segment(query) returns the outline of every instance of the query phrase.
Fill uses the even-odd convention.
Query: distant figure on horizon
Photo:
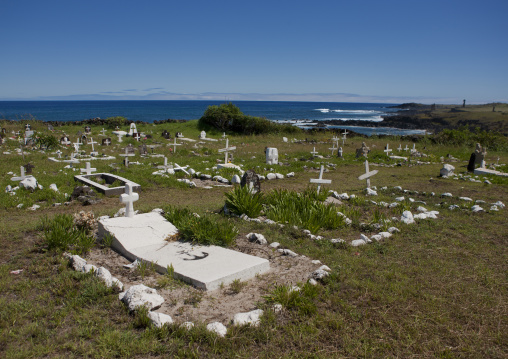
[[[462,107],[465,107],[466,101],[464,98]]]

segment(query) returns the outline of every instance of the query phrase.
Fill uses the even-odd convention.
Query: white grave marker
[[[180,145],[182,144],[178,144],[176,141],[176,137],[175,135],[174,142],[172,145],[174,148],[173,153],[176,153],[176,146]]]
[[[331,184],[332,181],[331,180],[327,180],[322,178],[324,170],[324,165],[321,165],[321,167],[319,177],[318,179],[310,179],[310,183],[318,183],[317,192],[319,195],[321,183],[322,184]]]
[[[79,170],[83,173],[86,173],[86,175],[91,175],[93,171],[94,173],[96,170],[96,168],[91,168],[91,166],[90,162],[86,162],[86,165],[84,169],[83,168]]]
[[[387,155],[388,156],[390,156],[390,152],[393,150],[389,148],[389,144],[388,143],[384,151]]]
[[[233,146],[229,147],[229,140],[227,137],[226,142],[226,147],[224,149],[220,149],[217,151],[221,152],[225,152],[225,157],[224,164],[228,165],[228,157],[229,151],[231,151],[236,150],[236,146]]]
[[[318,153],[315,149],[315,147],[313,147],[313,151],[309,152],[315,157]]]
[[[137,201],[139,198],[139,194],[133,191],[133,187],[131,183],[126,183],[125,186],[125,193],[120,195],[120,201],[126,205],[125,217],[134,217],[134,215],[133,202]]]
[[[12,177],[11,180],[14,181],[21,181],[27,178],[28,177],[32,177],[30,176],[25,175],[25,168],[22,166],[20,166],[20,176],[18,177]]]
[[[107,131],[103,128],[102,131],[99,131],[103,133],[100,135],[105,136],[106,136],[105,132]]]
[[[370,188],[370,177],[371,177],[378,173],[378,170],[369,171],[369,165],[367,160],[366,159],[365,164],[366,173],[358,177],[358,180],[362,180],[366,179],[367,184],[367,188]]]
[[[343,146],[344,146],[346,139],[347,134],[349,134],[346,129],[344,129],[342,140]]]

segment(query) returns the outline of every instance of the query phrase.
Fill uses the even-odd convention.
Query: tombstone
[[[130,126],[129,135],[132,136],[137,133],[138,133],[136,126],[136,124],[135,123],[131,123]]]
[[[343,151],[342,147],[339,147],[338,154],[337,158],[338,157],[339,158],[343,158]]]
[[[124,142],[122,140],[123,134],[122,133],[118,133],[117,135],[118,137],[118,141],[119,143]]]
[[[137,141],[139,141],[141,138],[141,134],[137,132],[133,134],[133,138]]]
[[[206,139],[206,133],[205,131],[201,131],[199,138],[200,139]]]
[[[60,139],[60,144],[63,145],[67,146],[71,144],[71,142],[69,138],[70,137],[65,136]]]
[[[84,134],[82,132],[78,130],[76,134],[76,136],[80,137]]]
[[[131,145],[133,144],[128,144],[125,149],[125,154],[128,155],[133,155],[131,156],[135,155],[135,150],[133,146]]]
[[[177,132],[175,136],[175,137],[179,138],[183,138],[184,137],[182,133],[181,132]]]
[[[388,155],[386,156],[390,156],[390,152],[393,150],[389,148],[389,144],[387,144],[386,148],[385,146],[384,152]]]
[[[82,134],[81,137],[82,144],[83,142],[84,144],[87,143],[88,138],[87,137],[85,134]]]
[[[81,172],[87,174],[85,175],[90,175],[97,170],[95,169],[97,168],[91,168],[91,166],[90,162],[86,162],[85,168],[81,168],[80,171]]]
[[[475,153],[475,166],[476,164],[480,164],[480,166],[482,166],[482,162],[484,162],[485,158],[486,153],[487,155],[486,147],[484,150],[482,147],[479,142],[476,144]]]
[[[36,167],[30,163],[28,163],[24,166],[25,170],[25,173],[29,175],[32,174],[33,167],[34,168]]]
[[[26,130],[24,136],[24,141],[25,145],[32,145],[33,143],[33,139],[29,144],[29,140],[31,140],[34,134],[34,131],[30,130]]]
[[[278,152],[277,148],[272,148],[268,147],[265,151],[266,155],[266,164],[270,164],[271,165],[276,164],[274,165],[278,164]]]
[[[132,183],[126,183],[125,186],[125,193],[120,195],[120,201],[125,204],[126,204],[125,211],[125,217],[134,217],[135,213],[133,207],[133,202],[137,201],[139,198],[139,194],[138,194],[133,191],[133,187]]]
[[[349,134],[346,129],[344,129],[342,141],[343,142],[343,146],[344,146],[346,139],[347,134]]]
[[[473,152],[470,157],[469,162],[467,167],[467,171],[470,172],[474,172],[476,159],[476,154]]]
[[[54,127],[50,124],[49,123],[47,127],[48,131],[54,131]]]
[[[143,144],[138,147],[138,148],[140,155],[148,155],[148,149],[146,145],[147,144]]]
[[[397,149],[399,153],[402,149],[402,147],[400,143],[398,148]]]
[[[90,126],[86,126],[84,129],[84,130],[86,134],[90,134],[91,133],[91,129]]]
[[[310,183],[317,183],[318,185],[317,190],[318,195],[320,191],[321,184],[331,184],[332,181],[330,180],[323,179],[324,165],[321,165],[319,177],[318,179],[310,179]]]
[[[25,126],[25,131],[30,131],[31,129],[31,125],[27,123]]]
[[[247,170],[243,175],[240,183],[241,187],[245,187],[249,188],[250,192],[254,194],[254,193],[261,192],[261,187],[259,178],[257,174],[252,170]]]
[[[181,145],[183,144],[178,144],[176,141],[176,136],[174,139],[174,143],[172,145],[174,148],[173,153],[176,153],[176,146]]]
[[[366,142],[362,142],[362,147],[356,150],[356,158],[362,157],[362,156],[366,158],[368,157],[368,153],[370,152],[370,148],[364,143]]]
[[[170,133],[166,130],[164,130],[161,135],[164,139],[170,139]]]
[[[101,145],[104,146],[110,146],[111,144],[111,138],[107,137],[109,138],[102,139],[102,141]]]
[[[92,145],[92,150],[91,155],[94,156],[98,155],[98,151],[97,153],[94,148],[94,144],[97,144],[97,142],[93,141],[93,138],[89,138],[91,139],[91,141],[87,143]]]

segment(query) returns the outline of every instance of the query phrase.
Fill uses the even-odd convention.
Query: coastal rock
[[[250,312],[243,313],[239,313],[235,314],[233,320],[233,324],[239,326],[246,325],[259,326],[260,322],[260,318],[263,313],[263,309],[258,309]]]
[[[154,312],[150,311],[148,314],[148,317],[153,325],[158,328],[160,328],[166,324],[172,324],[173,322],[172,318],[168,315],[163,313]]]
[[[219,337],[225,337],[227,333],[227,329],[222,323],[218,322],[214,322],[207,325],[206,328],[208,331],[216,333]]]
[[[165,299],[159,295],[155,289],[146,286],[142,284],[138,284],[130,287],[126,292],[120,293],[119,299],[127,305],[130,311],[134,311],[137,307],[142,306],[146,306],[150,310],[156,309],[162,305]]]

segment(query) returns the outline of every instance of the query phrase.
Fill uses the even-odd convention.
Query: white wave
[[[330,111],[330,109],[322,108],[324,109],[316,109],[314,110],[319,111],[323,113],[329,113]]]
[[[344,113],[361,114],[368,114],[377,113],[381,113],[381,112],[374,110],[343,110],[337,109],[339,110],[330,110],[333,112],[340,113]]]
[[[331,120],[350,121],[348,120],[355,121],[360,121],[375,122],[379,122],[383,121],[383,118],[380,116],[369,116],[371,117],[359,118],[330,118],[325,120]]]

